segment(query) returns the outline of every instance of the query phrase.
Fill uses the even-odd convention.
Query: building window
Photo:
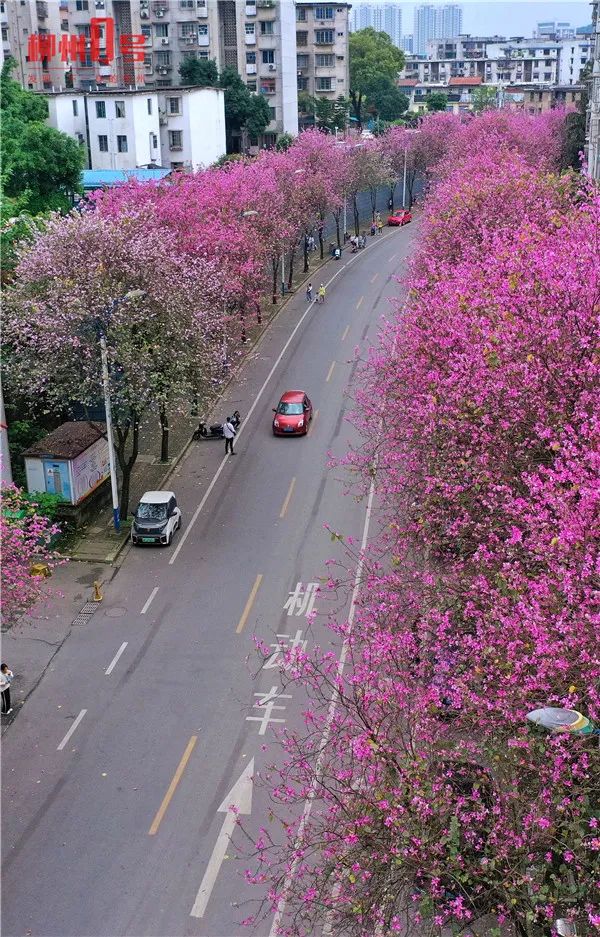
[[[309,67],[309,54],[297,54],[297,69],[304,69]]]
[[[75,7],[76,11],[87,11],[89,8],[89,4],[88,0],[76,0]]]
[[[262,64],[275,64],[275,51],[271,49],[269,50],[263,50],[261,54],[262,56]]]
[[[174,171],[183,171],[184,167],[184,166],[183,162],[171,162],[171,170]]]
[[[246,52],[246,64],[256,64],[256,52],[254,51],[248,51],[250,52]]]
[[[171,130],[168,132],[169,146],[170,150],[182,150],[182,130]]]
[[[100,152],[108,152],[108,135],[98,135],[98,146]]]
[[[152,28],[150,24],[142,24],[141,29],[141,33],[145,38],[147,40],[151,40],[152,36]]]
[[[6,26],[2,26],[1,33],[2,31],[2,41],[7,43],[8,39],[8,27]]]
[[[78,101],[74,99],[72,101],[73,116],[78,116]]]
[[[274,21],[269,20],[267,21],[261,21],[260,26],[261,35],[273,35],[273,29]]]
[[[306,47],[308,44],[308,31],[300,31],[296,33],[296,43],[298,47]]]
[[[157,65],[164,67],[169,67],[171,64],[171,53],[167,51],[160,51],[156,53],[156,59]]]
[[[275,107],[269,107],[270,120],[275,122],[276,118],[276,111]]]
[[[96,114],[96,118],[106,118],[106,101],[96,101],[95,104]]]
[[[201,36],[208,36],[208,25],[206,24],[199,24],[198,27],[198,35]]]
[[[332,54],[315,54],[315,65],[318,67],[333,67],[335,64],[335,56]]]
[[[315,30],[315,40],[316,44],[333,44],[334,40],[334,34],[333,30],[327,29],[321,30]]]
[[[249,91],[255,93],[257,90],[257,84],[256,80],[248,80],[246,84]]]
[[[192,9],[192,11],[195,7],[195,4],[194,0],[180,0],[180,8],[183,9]]]
[[[151,98],[147,98],[147,112],[150,116],[151,115],[153,111],[152,103],[153,105],[153,103]]]
[[[125,101],[115,101],[115,118],[125,118]]]
[[[275,146],[276,142],[276,134],[272,133],[267,133],[263,135],[263,142],[265,147],[269,148]]]
[[[276,83],[274,78],[262,78],[261,81],[261,85],[260,90],[262,94],[270,95],[276,93]]]
[[[315,19],[321,20],[332,19],[334,18],[334,11],[333,7],[319,6],[315,6]]]
[[[158,147],[158,139],[156,134],[153,133],[151,134],[152,148],[155,149]]]
[[[209,51],[207,50],[199,50],[197,54],[198,59],[204,60],[208,60],[209,56]]]
[[[317,77],[315,80],[315,86],[317,91],[331,91],[331,78]]]
[[[162,23],[158,24],[155,24],[155,34],[157,38],[168,38],[169,32],[169,25],[166,23]]]
[[[119,153],[128,153],[128,144],[126,135],[117,135],[117,149]]]
[[[179,115],[181,112],[181,97],[168,97],[168,113],[172,115]]]
[[[194,39],[196,34],[197,29],[196,24],[192,23],[181,23],[181,37],[186,39],[190,38]]]
[[[255,35],[255,24],[253,23],[246,23],[245,26],[245,32],[247,37],[254,37]]]
[[[306,21],[306,12],[305,8],[301,7],[297,7],[296,12],[296,20],[300,22],[302,22]]]

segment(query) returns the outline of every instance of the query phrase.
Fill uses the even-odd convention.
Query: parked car
[[[396,211],[388,217],[388,226],[402,226],[411,222],[412,218],[411,212],[407,210],[400,210]]]
[[[133,544],[153,544],[170,545],[174,532],[181,527],[182,519],[181,511],[177,505],[175,494],[171,491],[148,491],[142,497],[134,513],[131,531],[131,540]]]
[[[306,435],[313,415],[312,403],[304,391],[294,389],[283,394],[277,407],[273,409],[275,415],[273,419],[273,435]]]

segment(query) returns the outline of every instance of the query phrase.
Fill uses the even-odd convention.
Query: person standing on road
[[[377,224],[378,230],[378,234],[381,235],[383,234],[383,222],[380,218]]]
[[[0,679],[1,705],[2,713],[7,715],[12,712],[10,692],[10,684],[14,676],[13,672],[8,668],[7,664],[3,662],[0,666]]]
[[[323,303],[325,302],[326,290],[325,286],[322,282],[321,284],[318,291],[318,299],[319,303]]]
[[[312,302],[313,296],[313,290],[312,283],[309,283],[306,289],[306,298],[308,302]]]
[[[228,417],[223,425],[223,433],[225,440],[225,455],[229,454],[234,455],[233,442],[236,432],[235,428],[230,417]]]

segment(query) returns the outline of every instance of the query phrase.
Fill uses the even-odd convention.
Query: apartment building
[[[351,24],[351,30],[356,31],[367,27],[371,27],[378,31],[386,32],[396,46],[401,47],[402,37],[402,10],[399,3],[359,3],[352,5]]]
[[[58,50],[60,31],[60,9],[57,2],[42,0],[1,0],[0,5],[0,21],[2,41],[2,59],[12,58],[15,62],[13,77],[25,87],[34,90],[49,88],[56,83],[64,83],[65,66],[59,58],[48,56],[48,49],[43,45],[32,54],[31,43],[37,36],[52,37]]]
[[[589,84],[589,101],[586,126],[586,156],[589,175],[600,183],[600,4],[599,0],[594,0],[592,7],[592,23],[593,27],[592,36],[593,47],[592,54],[592,75]]]
[[[435,39],[442,39],[458,37],[462,32],[462,20],[463,14],[462,7],[456,4],[437,5],[423,4],[416,7],[414,13],[413,47],[415,53],[421,55],[425,54],[428,42]]]
[[[305,0],[299,0],[296,4],[296,51],[297,85],[298,91],[306,92],[315,97],[336,100],[339,96],[347,97],[349,93],[349,20],[350,3],[323,4]]]
[[[567,39],[560,42],[561,47],[559,67],[559,80],[562,85],[573,85],[579,83],[581,71],[591,59],[593,51],[593,42],[591,36],[584,39]]]
[[[208,88],[173,87],[159,91],[151,89],[130,91],[126,89],[97,90],[88,92],[74,89],[47,94],[50,125],[74,137],[87,149],[87,168],[97,170],[127,170],[154,165],[167,167],[173,170],[194,171],[208,166],[225,153],[224,93],[220,89]]]

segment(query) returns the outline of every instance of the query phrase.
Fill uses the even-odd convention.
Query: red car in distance
[[[273,435],[306,435],[313,416],[313,408],[310,400],[304,391],[298,390],[292,390],[283,394],[277,407],[273,409],[275,415],[273,419]]]
[[[407,210],[398,210],[388,217],[388,226],[402,226],[411,222],[412,218],[411,212]]]

